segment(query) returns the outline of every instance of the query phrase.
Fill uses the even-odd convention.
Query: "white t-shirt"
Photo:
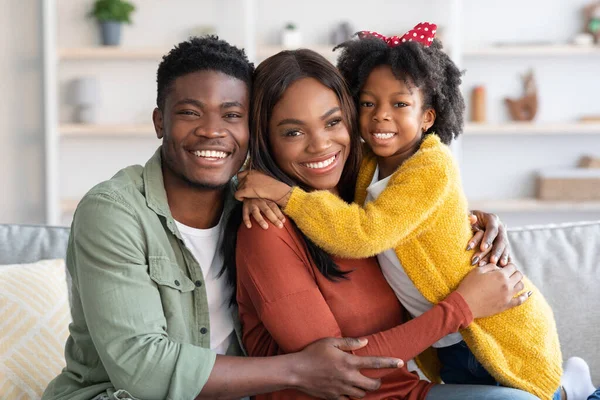
[[[396,254],[394,249],[389,249],[377,255],[381,269],[388,283],[394,291],[401,303],[413,317],[417,317],[424,313],[433,307],[433,304],[428,301],[417,289],[408,276],[402,266]],[[367,190],[367,195],[365,204],[374,200],[380,195],[387,186],[391,176],[379,181],[379,168],[377,167],[371,183]],[[436,348],[447,347],[456,344],[463,340],[461,333],[454,333],[446,336],[432,346]]]
[[[231,308],[229,302],[234,289],[227,283],[226,274],[217,277],[223,266],[223,260],[219,250],[222,235],[222,219],[217,226],[209,229],[197,229],[175,222],[185,244],[199,263],[204,279],[208,302],[210,327],[210,347],[218,354],[225,354],[229,346],[235,338],[234,325]]]

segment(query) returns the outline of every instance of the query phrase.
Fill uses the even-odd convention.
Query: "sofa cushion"
[[[65,258],[66,251],[69,233],[69,228],[63,227],[29,226],[31,225],[4,225],[0,224],[0,265],[6,264],[29,263],[44,259],[54,259]]]
[[[64,352],[64,345],[68,335],[68,326],[70,318],[64,260],[45,260],[32,264],[0,265],[0,331],[2,335],[0,339],[0,398],[5,400],[26,398],[31,399],[40,398],[46,386],[65,367]]]
[[[590,366],[595,385],[600,385],[600,308],[598,304],[600,287],[600,221],[514,229],[509,232],[515,263],[531,280],[539,289],[552,307],[557,324],[564,359],[574,356],[579,356],[586,360]]]

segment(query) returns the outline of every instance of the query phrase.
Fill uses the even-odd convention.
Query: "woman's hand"
[[[516,268],[515,264],[509,263],[505,268],[500,268],[495,265],[490,263],[482,267],[476,267],[467,275],[463,279],[456,290],[465,300],[469,306],[474,318],[480,318],[494,315],[522,304],[531,296],[532,292],[530,291],[517,296],[525,287],[522,281],[523,275]]]
[[[237,175],[239,183],[235,196],[237,200],[242,201],[246,199],[258,199],[269,200],[274,202],[284,209],[287,204],[292,188],[286,184],[260,172],[254,171],[241,172]]]
[[[472,265],[477,265],[482,266],[488,263],[497,264],[503,267],[507,265],[511,262],[511,249],[507,234],[506,228],[497,215],[474,210],[469,217],[473,230],[475,233],[473,237],[469,242],[467,246],[467,250],[471,250],[479,247],[479,251],[475,252],[472,258]]]
[[[283,228],[283,223],[285,222],[285,218],[277,204],[271,201],[260,199],[245,199],[243,203],[243,221],[247,228],[251,228],[252,227],[250,215],[252,215],[258,224],[264,229],[268,229],[268,224],[263,217],[263,215],[275,225],[280,228]]]

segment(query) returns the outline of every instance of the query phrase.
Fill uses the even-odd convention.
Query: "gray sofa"
[[[600,275],[600,221],[514,229],[509,232],[515,261],[520,268],[546,296],[554,311],[558,326],[564,358],[577,355],[585,359],[590,365],[595,385],[600,385],[600,307],[599,303]],[[64,258],[69,232],[68,228],[35,226],[0,225],[0,264],[28,263],[43,259]]]

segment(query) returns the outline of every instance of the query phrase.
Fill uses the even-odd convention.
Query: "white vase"
[[[96,78],[92,77],[81,77],[73,81],[72,91],[72,103],[75,107],[75,112],[74,121],[80,123],[91,124],[96,122],[96,107],[99,102],[99,97],[98,82]]]
[[[300,31],[296,29],[294,30],[284,29],[282,35],[282,46],[286,49],[295,49],[300,47],[302,43],[302,36]]]

